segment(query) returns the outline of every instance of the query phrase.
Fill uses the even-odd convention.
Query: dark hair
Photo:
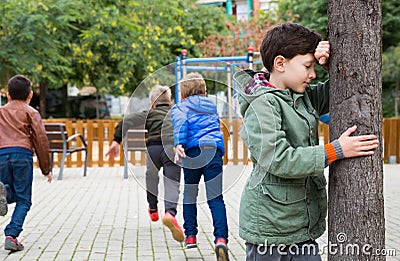
[[[314,53],[317,46],[321,39],[320,34],[301,25],[293,23],[283,23],[285,24],[280,24],[267,31],[260,47],[260,52],[264,66],[270,73],[272,69],[275,57],[281,55],[289,60],[297,55],[304,55],[310,53]]]
[[[26,77],[22,75],[14,75],[8,82],[8,92],[12,99],[15,100],[27,100],[28,97],[31,91],[31,86],[32,84],[30,80]]]

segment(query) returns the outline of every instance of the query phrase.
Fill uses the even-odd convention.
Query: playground
[[[187,250],[179,243],[172,239],[170,232],[160,221],[154,223],[150,221],[147,214],[146,193],[142,185],[144,180],[144,166],[134,166],[127,180],[123,178],[123,167],[116,166],[89,168],[87,177],[82,177],[82,168],[65,168],[63,181],[55,180],[49,185],[41,175],[39,170],[35,168],[33,191],[33,207],[27,217],[25,229],[20,238],[27,248],[23,251],[11,254],[7,251],[0,250],[0,260],[136,260],[140,261],[161,260],[215,260],[215,254],[213,249],[212,226],[207,204],[203,200],[199,206],[199,248]],[[242,188],[252,166],[228,164],[225,168],[224,182],[225,188],[224,197],[227,208],[229,229],[229,252],[231,260],[245,261],[245,244],[238,234],[238,207]],[[384,164],[385,182],[386,242],[387,260],[398,260],[400,253],[400,221],[397,214],[400,204],[398,188],[400,184],[400,165]],[[9,214],[0,220],[3,227],[9,219],[14,206],[10,205]],[[318,241],[321,247],[327,246],[327,234],[325,233]],[[182,203],[178,207],[178,221],[182,223]],[[326,261],[326,251],[323,255],[323,260]],[[3,241],[0,248],[3,249]]]
[[[24,105],[28,113],[23,114],[16,107],[3,122],[2,160],[0,191],[5,241],[0,241],[0,260],[216,260],[246,260],[246,240],[261,257],[261,249],[250,243],[272,246],[274,242],[306,246],[317,237],[322,259],[351,259],[348,253],[362,259],[400,260],[400,225],[399,210],[400,163],[399,72],[398,20],[392,18],[396,13],[396,1],[365,1],[361,6],[349,1],[263,1],[259,0],[213,1],[66,1],[56,0],[26,1],[17,0],[0,3],[3,15],[0,23],[4,31],[0,36],[3,44],[0,105],[22,99],[13,95],[13,85],[6,83],[15,75],[28,76],[25,94],[35,90],[36,97],[30,105],[40,113]],[[183,147],[191,157],[187,140],[193,142],[195,149],[214,149],[217,142],[219,151],[225,150],[222,167],[218,153],[218,190],[219,207],[213,208],[209,195],[212,188],[200,180],[198,201],[198,233],[190,231],[190,222],[195,220],[187,197],[195,190],[188,188],[193,184],[184,158]],[[194,135],[181,140],[176,136],[173,150],[164,124],[169,121],[168,106],[176,105],[172,114],[183,99],[189,99],[181,82],[191,72],[201,73],[206,83],[197,94],[204,102],[193,106],[194,115],[184,112],[183,120],[200,118],[182,127],[173,120],[174,134],[201,133],[212,129],[213,137],[204,139],[208,144],[202,144]],[[156,145],[161,153],[166,154],[166,143],[175,161],[183,163],[185,172],[174,171],[175,189],[168,189],[168,179],[158,181],[158,204],[150,204],[149,179],[164,175],[159,171],[149,176],[151,147]],[[19,178],[13,166],[5,159],[13,152],[29,158],[27,174]],[[164,105],[164,114],[157,119],[157,138],[153,140],[148,111]],[[308,85],[327,80],[329,71],[331,81],[330,96],[319,88],[306,89],[317,96],[301,95]],[[119,125],[123,116],[142,111],[140,122],[129,127]],[[271,74],[258,74],[250,81],[242,81],[237,73],[247,69],[267,72]],[[324,155],[326,165],[342,158],[366,156],[357,167],[350,159],[323,169]],[[263,98],[273,98],[267,92],[285,94],[286,113],[279,104]],[[178,208],[167,208],[168,192],[176,192],[179,185]],[[322,236],[326,206],[325,186],[329,191],[329,227]],[[204,125],[211,117],[197,110],[204,107],[211,110],[213,128]],[[338,129],[346,128],[357,124],[357,131],[340,136]],[[378,136],[359,141],[355,136],[370,132]],[[9,231],[13,221],[23,225],[24,231]],[[173,100],[167,99],[158,104],[154,96],[170,95],[170,87]],[[286,21],[279,34],[265,32]],[[251,224],[248,238],[238,231]],[[80,94],[67,98],[73,84]],[[216,104],[220,127],[213,105],[203,96],[207,96]],[[31,188],[31,155],[27,150],[33,153],[33,182]],[[255,99],[259,93],[262,99],[252,104],[241,102]],[[27,190],[19,191],[18,182],[27,184]],[[15,123],[20,117],[24,125],[18,129]],[[175,217],[187,234],[182,236]],[[153,88],[161,90],[157,95],[149,96]],[[47,140],[50,148],[50,165],[47,156]],[[224,229],[223,234],[213,233],[215,228]],[[285,27],[299,28],[287,34]],[[303,31],[311,33],[302,42]],[[314,46],[323,39],[323,49]],[[242,86],[233,81],[236,73]],[[32,113],[36,120],[24,119]],[[264,68],[258,51],[263,53]],[[13,136],[21,130],[25,136]],[[317,174],[326,176],[328,184]],[[227,238],[225,216],[229,226]],[[279,237],[288,237],[287,241],[279,241]],[[93,92],[83,92],[88,86]],[[158,221],[158,211],[164,217]],[[302,25],[314,31],[303,30]],[[330,106],[331,114],[325,114]]]

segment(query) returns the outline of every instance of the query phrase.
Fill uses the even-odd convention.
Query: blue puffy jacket
[[[174,136],[174,146],[181,144],[185,150],[196,147],[203,146],[212,146],[216,147],[225,153],[224,146],[223,137],[220,130],[220,123],[216,106],[211,99],[205,96],[199,95],[191,96],[179,103],[173,106],[171,110],[171,117],[174,130],[173,132]]]

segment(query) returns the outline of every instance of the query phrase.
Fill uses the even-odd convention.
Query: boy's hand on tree
[[[314,56],[320,65],[324,67],[324,69],[329,69],[328,66],[327,62],[329,58],[330,50],[330,43],[327,41],[320,41],[315,51]]]
[[[379,143],[375,135],[371,135],[349,136],[356,131],[357,127],[358,126],[354,126],[349,128],[340,136],[338,140],[342,148],[343,153],[345,158],[361,156],[368,156],[374,154],[374,150],[378,147]]]

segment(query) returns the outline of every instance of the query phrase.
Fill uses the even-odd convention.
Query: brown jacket
[[[23,101],[17,100],[12,100],[4,106],[0,108],[0,149],[12,147],[20,147],[28,149],[31,151],[36,153],[42,174],[47,175],[50,171],[50,158],[48,141],[42,120],[40,114],[33,108],[28,105]]]

